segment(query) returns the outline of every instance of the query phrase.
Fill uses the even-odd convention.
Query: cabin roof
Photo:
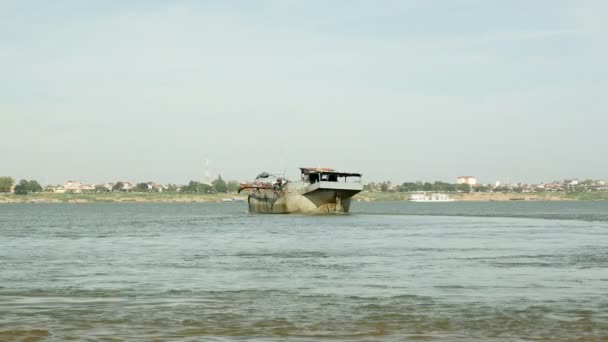
[[[314,168],[306,167],[300,167],[300,169],[303,173],[307,173],[324,172],[333,172],[336,170],[329,168],[324,168],[318,167]]]
[[[335,169],[327,168],[313,168],[301,167],[300,169],[302,174],[321,173],[325,173],[336,174],[340,177],[344,177],[351,176],[361,177],[361,173],[354,173],[340,172],[333,170]]]

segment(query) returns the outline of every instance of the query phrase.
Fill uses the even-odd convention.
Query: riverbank
[[[591,201],[608,200],[608,193],[602,193],[598,192],[592,193],[584,193],[580,192],[574,193],[552,192],[536,193],[487,193],[447,193],[450,197],[457,201],[477,202],[500,201],[571,201],[586,200]],[[407,192],[363,192],[355,196],[357,200],[373,202],[378,201],[407,201],[412,194]]]
[[[106,193],[82,194],[35,193],[31,193],[26,195],[0,194],[0,203],[126,203],[130,202],[147,203],[189,203],[220,202],[232,200],[246,200],[246,196],[230,194],[162,193]],[[608,193],[485,193],[454,193],[449,195],[457,201],[476,201],[480,202],[491,201],[567,201],[586,200],[591,201],[608,200]],[[400,192],[363,192],[355,195],[354,200],[370,202],[383,201],[407,201],[412,193]]]
[[[232,200],[246,200],[246,196],[242,196],[234,194],[207,194],[185,193],[115,193],[72,194],[48,193],[31,193],[26,195],[0,194],[0,203],[127,203],[131,202],[142,203],[180,203],[203,202],[220,202]]]

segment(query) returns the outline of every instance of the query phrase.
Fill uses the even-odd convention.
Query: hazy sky
[[[205,157],[210,160],[212,173],[221,172],[224,178],[246,180],[262,171],[295,173],[297,166],[323,166],[364,173],[367,180],[453,180],[460,175],[475,175],[482,181],[548,181],[570,177],[608,179],[608,29],[606,1],[491,1],[487,0],[437,1],[74,1],[0,1],[0,175],[57,183],[70,179],[93,182],[122,180],[184,183],[202,177]]]

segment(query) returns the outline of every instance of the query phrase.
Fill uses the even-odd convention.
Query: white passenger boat
[[[446,194],[438,193],[429,193],[431,194],[424,193],[421,193],[417,194],[412,194],[409,199],[410,201],[417,202],[452,202],[455,200],[451,198]]]

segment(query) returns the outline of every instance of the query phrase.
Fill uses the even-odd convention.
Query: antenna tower
[[[204,180],[204,183],[210,185],[211,185],[211,177],[209,167],[209,160],[207,159],[205,159]]]

